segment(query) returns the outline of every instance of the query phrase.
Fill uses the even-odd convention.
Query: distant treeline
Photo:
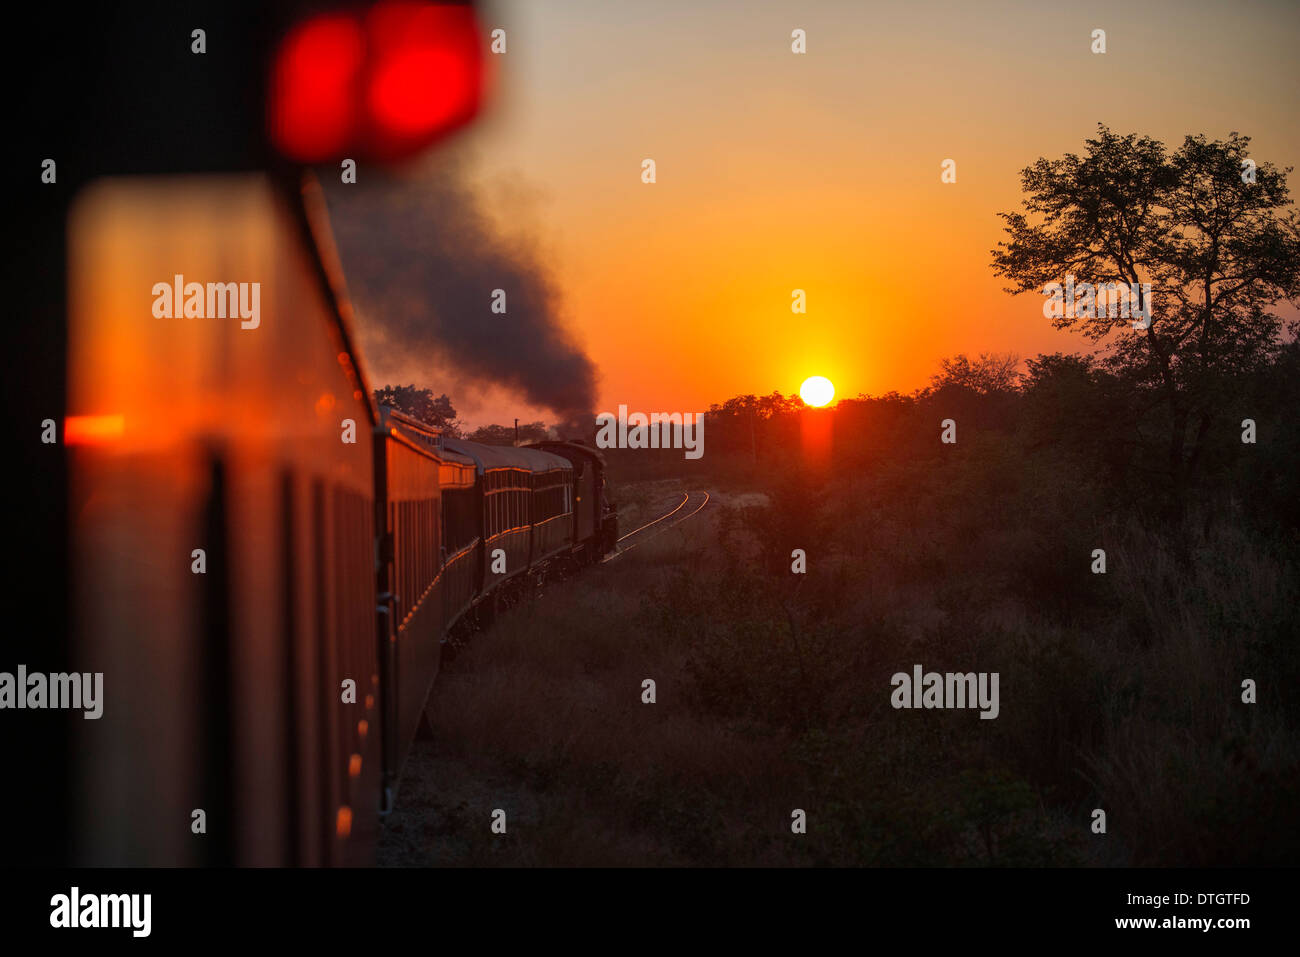
[[[1009,456],[1060,480],[1085,483],[1115,511],[1135,510],[1152,519],[1179,518],[1192,503],[1201,511],[1229,504],[1290,528],[1300,528],[1300,435],[1293,411],[1300,406],[1300,345],[1292,341],[1249,370],[1202,386],[1199,405],[1205,417],[1184,420],[1179,441],[1170,442],[1175,419],[1155,387],[1092,355],[1041,354],[1022,363],[1013,354],[945,357],[929,385],[910,394],[891,393],[845,399],[828,409],[809,408],[796,395],[742,395],[710,406],[704,420],[704,457],[691,461],[676,449],[606,449],[614,480],[622,482],[681,476],[690,479],[764,484],[778,473],[805,470],[810,480],[827,479],[904,462],[933,459],[935,467],[974,448],[982,455]],[[515,426],[493,424],[465,431],[449,398],[412,385],[376,390],[376,400],[448,429],[449,434],[492,445],[515,445]],[[542,421],[518,424],[518,442],[537,441],[555,433]],[[827,437],[830,455],[817,458],[805,437],[810,427]],[[941,441],[947,419],[955,444]]]
[[[1086,482],[1103,499],[1153,518],[1177,518],[1194,502],[1200,511],[1228,503],[1261,512],[1266,519],[1300,529],[1300,436],[1294,414],[1300,400],[1300,346],[1293,342],[1281,346],[1270,360],[1236,376],[1220,378],[1202,400],[1206,418],[1185,421],[1180,443],[1171,443],[1172,416],[1156,389],[1089,355],[1042,354],[1023,363],[1008,355],[945,358],[929,386],[909,394],[891,393],[840,400],[832,409],[808,409],[796,395],[739,396],[711,407],[705,417],[705,456],[692,463],[676,450],[610,450],[613,477],[625,481],[678,475],[744,481],[805,469],[812,481],[931,459],[938,470],[957,457],[1010,457],[1044,473],[1044,479]],[[829,457],[822,462],[808,446],[808,431],[828,435]],[[952,420],[955,445],[941,442],[945,420]]]
[[[488,445],[512,445],[542,440],[552,436],[553,431],[540,421],[510,425],[489,424],[470,431],[458,420],[456,410],[446,393],[436,396],[431,389],[408,384],[404,386],[387,385],[373,392],[377,405],[393,407],[424,422],[444,429],[448,435]]]

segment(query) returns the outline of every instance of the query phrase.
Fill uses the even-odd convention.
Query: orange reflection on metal
[[[350,836],[352,821],[352,810],[347,806],[341,806],[338,811],[336,822],[336,830],[339,837],[345,838]]]
[[[362,764],[362,755],[354,753],[350,757],[348,773],[350,778],[356,778],[360,775]]]
[[[363,719],[358,722],[358,735],[364,740],[368,731],[368,722]]]
[[[370,709],[374,707],[374,695],[367,695],[365,699],[365,708]]]
[[[107,442],[121,437],[124,433],[125,417],[119,413],[108,415],[91,415],[69,416],[65,419],[64,436],[66,444],[93,444]]]
[[[320,395],[315,404],[315,409],[318,415],[324,415],[331,411],[336,405],[336,401],[333,394],[327,392]]]

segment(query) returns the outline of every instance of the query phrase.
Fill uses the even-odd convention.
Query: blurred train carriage
[[[352,314],[319,189],[300,162],[336,162],[342,150],[373,157],[408,155],[469,118],[477,106],[481,40],[470,7],[391,1],[369,10],[333,7],[314,19],[298,5],[233,4],[213,10],[210,35],[224,40],[209,74],[157,90],[157,104],[114,74],[88,98],[77,135],[94,142],[117,123],[157,149],[86,148],[80,171],[61,179],[52,228],[33,232],[33,248],[64,267],[32,271],[60,372],[19,406],[61,416],[63,442],[22,463],[30,482],[27,527],[35,559],[17,583],[54,610],[47,648],[28,667],[104,673],[105,707],[100,720],[46,724],[40,744],[19,746],[14,780],[31,780],[32,800],[10,784],[4,796],[24,818],[46,807],[71,818],[73,836],[53,852],[32,841],[33,858],[82,864],[358,864],[372,861],[378,826],[436,675],[445,634],[507,580],[522,581],[556,563],[590,562],[612,546],[600,455],[565,442],[532,449],[493,448],[455,440],[394,410],[378,408],[352,333]],[[311,113],[326,103],[293,85],[332,67],[310,41],[343,29],[369,37],[368,58],[422,43],[456,55],[428,60],[465,72],[450,87],[464,92],[426,128],[386,137],[377,117],[312,157],[302,153],[329,122]],[[173,283],[256,283],[261,295],[258,321],[151,312],[152,288]],[[144,58],[189,22],[164,5],[148,33],[126,34],[106,18],[103,49]],[[206,103],[202,130],[183,121],[188,96]],[[82,92],[57,80],[58,60],[48,89],[55,105]],[[70,48],[93,63],[105,53],[90,42]]]
[[[97,797],[80,814],[84,859],[96,863],[355,861],[349,847],[374,839],[374,822],[352,818],[379,786],[374,612],[374,476],[367,434],[376,416],[346,323],[347,307],[330,252],[318,190],[287,197],[264,175],[103,180],[82,191],[70,220],[69,418],[74,653],[79,669],[105,672],[112,708],[80,730],[81,786]],[[262,322],[254,330],[230,320],[142,319],[154,280],[174,273],[191,277],[260,276]],[[203,839],[159,823],[202,809],[207,831]],[[339,707],[341,681],[356,682],[356,707]],[[294,207],[314,224],[301,227]]]

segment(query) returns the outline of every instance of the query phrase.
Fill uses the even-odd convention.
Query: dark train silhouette
[[[286,196],[256,176],[216,182],[102,181],[88,188],[73,211],[69,442],[73,442],[74,662],[105,675],[105,716],[79,729],[95,818],[86,822],[91,861],[364,862],[429,693],[447,630],[514,581],[601,558],[617,538],[601,453],[579,442],[554,441],[517,449],[459,441],[389,408],[376,408],[348,327],[348,308],[316,185]],[[139,294],[172,270],[186,277],[261,276],[261,324],[250,330],[229,319],[141,319]],[[191,835],[190,811],[203,810],[205,834]],[[295,230],[294,202],[308,228]]]
[[[349,329],[349,311],[315,181],[291,195],[256,175],[218,181],[104,180],[88,188],[74,208],[70,354],[74,600],[73,655],[79,670],[105,673],[105,716],[79,729],[89,803],[82,851],[91,862],[359,863],[370,859],[377,825],[424,707],[448,630],[516,581],[600,559],[618,538],[600,452],[580,442],[552,441],[525,448],[492,447],[452,438],[393,409],[376,407]],[[255,330],[218,318],[140,320],[140,292],[171,271],[190,277],[261,275],[261,322]],[[206,832],[194,835],[188,819],[202,810]]]
[[[469,612],[477,612],[517,581],[596,561],[615,547],[618,517],[607,495],[604,456],[583,442],[547,441],[520,448],[490,446],[447,437],[391,408],[380,408],[381,425],[374,455],[380,562],[379,586],[381,651],[388,674],[385,718],[385,799],[390,796],[394,776],[419,721],[439,663],[442,640]]]
[[[31,125],[58,171],[22,194],[17,225],[28,239],[15,264],[28,273],[29,321],[17,335],[31,373],[10,406],[18,422],[57,428],[57,442],[23,443],[17,468],[24,505],[10,527],[29,555],[10,581],[11,598],[43,610],[44,628],[15,661],[36,672],[103,672],[103,717],[27,712],[12,717],[15,743],[3,792],[18,859],[93,865],[358,864],[373,860],[376,832],[437,671],[444,637],[522,582],[600,558],[618,537],[600,453],[579,442],[544,442],[530,448],[496,448],[455,440],[396,411],[378,408],[352,333],[352,315],[318,183],[303,162],[337,176],[340,161],[378,162],[411,154],[469,119],[477,109],[484,40],[469,6],[390,2],[356,7],[234,0],[205,11],[206,50],[199,53],[191,14],[161,3],[137,24],[98,14],[50,47],[60,51],[34,80]],[[388,81],[411,64],[435,64],[441,74]]]

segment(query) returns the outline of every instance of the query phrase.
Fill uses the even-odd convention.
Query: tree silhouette
[[[981,353],[977,359],[973,360],[963,354],[940,360],[940,372],[931,377],[931,386],[935,391],[950,386],[961,387],[982,395],[1014,391],[1019,378],[1017,371],[1020,362],[1019,357],[1013,353],[999,354]]]
[[[374,391],[374,397],[377,405],[389,406],[428,424],[445,428],[454,436],[460,433],[455,421],[457,413],[447,395],[443,394],[435,398],[429,388],[418,389],[412,384],[404,386],[394,386],[388,385]]]
[[[1009,293],[1041,291],[1047,283],[1064,283],[1068,275],[1100,287],[1107,283],[1150,284],[1150,302],[1142,293],[1140,305],[1150,310],[1150,328],[1135,331],[1131,320],[1099,308],[1092,316],[1065,303],[1063,314],[1052,321],[1059,328],[1078,328],[1097,343],[1113,333],[1106,364],[1141,389],[1148,389],[1165,413],[1167,433],[1166,469],[1178,503],[1198,464],[1204,439],[1234,379],[1269,362],[1281,344],[1282,319],[1270,309],[1282,300],[1300,297],[1300,227],[1290,206],[1285,170],[1249,158],[1249,138],[1234,132],[1224,141],[1189,135],[1174,154],[1151,137],[1119,136],[1101,124],[1096,138],[1087,140],[1087,155],[1040,160],[1022,171],[1025,209],[1035,220],[1022,213],[1001,213],[1009,238],[992,251],[994,272],[1013,281]]]
[[[465,437],[469,440],[484,444],[510,446],[515,445],[516,429],[511,425],[490,424],[479,428]],[[548,430],[542,421],[535,421],[531,423],[521,423],[518,427],[518,439],[521,444],[529,442],[541,441],[548,438]]]

